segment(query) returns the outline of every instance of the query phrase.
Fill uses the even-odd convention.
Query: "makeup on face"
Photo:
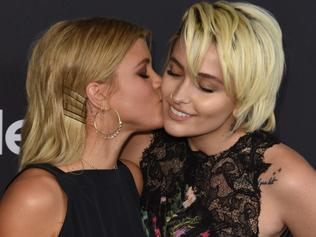
[[[111,98],[111,106],[115,108],[119,112],[124,125],[124,129],[132,132],[141,131],[147,131],[162,127],[162,114],[160,90],[160,83],[161,79],[152,68],[150,52],[146,43],[143,39],[139,39],[135,43],[129,50],[116,70],[115,74],[118,81],[118,88]]]
[[[231,127],[232,113],[235,107],[233,101],[226,92],[222,78],[222,74],[215,44],[210,46],[203,59],[199,70],[196,77],[192,79],[187,69],[186,53],[184,45],[178,42],[175,46],[168,63],[163,77],[162,90],[164,101],[163,106],[164,124],[165,128],[171,135],[178,136],[184,136],[188,137],[211,133],[220,130],[226,130]]]
[[[142,61],[137,64],[135,68],[137,69],[136,75],[137,74],[139,76],[144,79],[148,79],[149,77],[147,68],[150,64],[151,66],[151,60],[148,58],[144,58]]]

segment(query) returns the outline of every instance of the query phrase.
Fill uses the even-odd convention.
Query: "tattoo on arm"
[[[273,172],[271,177],[268,179],[264,180],[261,178],[260,177],[258,181],[259,183],[259,188],[262,185],[271,185],[275,182],[278,181],[277,176],[277,174],[281,172],[282,170],[280,167],[279,169]]]

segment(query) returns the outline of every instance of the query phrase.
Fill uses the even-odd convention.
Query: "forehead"
[[[135,41],[135,42],[130,48],[127,52],[123,59],[121,63],[121,65],[124,65],[124,67],[132,68],[136,66],[139,62],[145,58],[147,58],[151,59],[151,57],[147,44],[145,40],[141,38],[140,38]]]
[[[211,74],[219,78],[222,78],[222,72],[218,55],[216,46],[214,43],[210,43],[204,55],[202,55],[202,60],[199,70],[198,68],[198,72]],[[179,38],[175,43],[173,49],[170,56],[175,58],[180,62],[184,69],[188,67],[188,58],[191,55],[187,55],[187,51],[185,43],[183,38]]]
[[[124,59],[131,60],[137,60],[141,58],[148,57],[150,57],[150,54],[148,46],[146,42],[143,38],[138,38],[140,39],[137,39],[127,52]]]

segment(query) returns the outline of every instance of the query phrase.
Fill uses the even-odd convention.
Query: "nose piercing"
[[[176,98],[175,99],[173,93],[169,93],[171,94],[169,96],[171,100],[175,103],[179,103],[182,101],[180,100]]]

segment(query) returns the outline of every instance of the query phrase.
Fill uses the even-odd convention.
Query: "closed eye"
[[[148,79],[150,77],[145,73],[140,73],[137,75],[144,79]]]
[[[205,87],[201,87],[200,85],[200,89],[205,92],[212,93],[214,92],[214,89],[209,88]]]
[[[203,91],[204,92],[212,93],[216,91],[216,86],[212,85],[213,84],[208,82],[209,79],[203,79],[205,80],[201,79],[203,80],[199,80],[198,85],[199,89]]]
[[[142,69],[138,71],[137,74],[137,75],[143,79],[148,79],[149,77],[147,69],[147,64],[146,64],[141,68]]]
[[[173,77],[180,77],[183,75],[179,74],[178,74],[174,72],[170,69],[168,69],[167,72],[167,74]]]

